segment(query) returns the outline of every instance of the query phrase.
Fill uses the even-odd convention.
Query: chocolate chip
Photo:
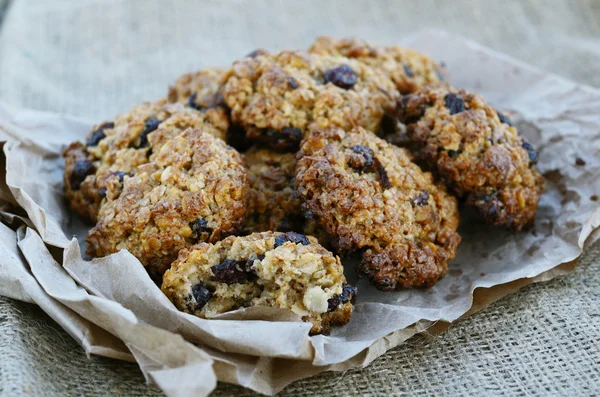
[[[341,88],[346,89],[350,89],[356,84],[358,80],[358,76],[354,70],[349,66],[345,64],[330,70],[325,73],[325,83],[331,83]]]
[[[209,302],[213,295],[213,292],[207,288],[204,284],[198,283],[192,287],[192,296],[196,302],[194,310],[200,310]]]
[[[537,150],[528,142],[527,141],[523,141],[522,146],[522,148],[526,150],[528,154],[531,164],[536,164],[538,160],[539,154]]]
[[[208,223],[208,222],[205,218],[199,217],[193,221],[188,224],[192,230],[192,231],[196,236],[199,240],[201,238],[203,233],[211,233],[212,229],[207,227]]]
[[[293,89],[297,89],[299,86],[297,80],[292,77],[289,77],[287,81],[289,86]]]
[[[450,149],[451,150],[447,150],[447,153],[450,158],[455,158],[462,152],[458,150],[454,150]]]
[[[420,207],[428,204],[428,200],[430,196],[429,192],[427,190],[423,190],[425,191],[420,192],[418,196],[415,198],[410,200],[412,206],[418,206]]]
[[[344,284],[342,288],[342,293],[338,295],[334,296],[328,300],[328,312],[334,311],[336,309],[341,305],[345,304],[349,301],[354,303],[357,293],[357,288],[348,284]]]
[[[114,128],[114,123],[112,122],[105,122],[98,127],[88,138],[85,144],[89,147],[97,146],[100,141],[105,138],[104,130]]]
[[[378,160],[377,163],[377,172],[379,173],[381,186],[385,189],[391,187],[391,182],[387,173],[387,172],[383,166]]]
[[[464,111],[465,110],[463,98],[459,95],[454,93],[449,93],[444,96],[445,105],[449,110],[451,115],[453,115]]]
[[[275,242],[274,247],[276,248],[282,245],[286,242],[292,242],[297,244],[308,245],[311,243],[306,236],[295,232],[287,232],[280,235],[275,238]]]
[[[513,124],[510,118],[505,115],[501,112],[497,110],[496,112],[497,112],[499,119],[501,123],[504,123],[510,126],[513,126]]]
[[[575,165],[578,166],[585,166],[586,164],[586,162],[582,159],[578,157],[577,157],[575,161]]]
[[[148,134],[149,134],[157,129],[162,121],[154,117],[152,117],[145,122],[145,128],[140,136],[140,142],[138,146],[136,147],[140,148],[144,148],[150,145],[147,138]]]
[[[77,160],[69,177],[70,186],[72,190],[78,190],[83,182],[87,176],[92,174],[95,172],[95,168],[91,161],[87,160]]]
[[[370,168],[374,165],[374,153],[372,149],[363,145],[355,145],[349,148],[355,155],[349,156],[347,161],[349,166],[354,169],[358,171],[363,171]]]
[[[590,200],[593,201],[598,201],[598,195],[593,194],[595,195],[590,196]]]
[[[406,77],[413,77],[414,75],[414,74],[410,66],[405,64],[403,66],[405,74],[408,76]]]
[[[212,275],[211,280],[224,283],[228,285],[244,282],[248,277],[246,270],[246,261],[241,261],[226,259],[218,265],[211,267]]]

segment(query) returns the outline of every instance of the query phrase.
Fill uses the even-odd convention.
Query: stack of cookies
[[[479,95],[448,86],[443,68],[424,55],[404,47],[376,47],[360,40],[321,37],[307,51],[253,52],[226,69],[209,69],[179,77],[164,99],[141,105],[94,128],[84,143],[76,142],[65,148],[65,195],[73,212],[95,225],[88,234],[88,255],[99,258],[126,249],[136,256],[179,310],[204,318],[248,306],[272,306],[290,310],[312,325],[311,333],[327,333],[331,327],[349,322],[357,290],[346,282],[339,256],[354,254],[361,258],[357,271],[382,291],[432,286],[447,272],[447,262],[455,256],[459,243],[459,201],[476,208],[488,224],[519,231],[533,222],[544,181],[535,167],[538,155],[533,146],[521,137],[509,118],[486,103]]]

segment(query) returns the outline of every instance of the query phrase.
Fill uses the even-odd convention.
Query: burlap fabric
[[[199,2],[177,1],[63,1],[25,0],[13,1],[0,27],[0,99],[12,104],[94,118],[110,117],[138,102],[164,95],[167,85],[180,73],[211,65],[223,65],[257,47],[277,48],[306,46],[317,34],[354,35],[389,44],[406,34],[425,27],[438,27],[457,32],[545,69],[586,84],[600,86],[600,3],[596,1],[467,1],[459,2],[433,1],[405,2],[393,1],[257,1]],[[528,287],[457,323],[440,337],[419,336],[379,358],[366,369],[322,375],[294,383],[282,393],[291,395],[408,394],[421,395],[538,395],[542,394],[589,395],[600,394],[600,243],[586,251],[576,271],[566,277]],[[36,306],[0,298],[0,392],[9,395],[160,395],[160,391],[146,386],[137,365],[97,357],[87,358],[79,346]],[[214,395],[253,395],[243,388],[221,384]]]

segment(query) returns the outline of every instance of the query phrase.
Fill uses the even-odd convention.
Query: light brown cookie
[[[151,162],[138,167],[134,176],[124,178],[122,193],[117,197],[107,196],[107,202],[101,207],[96,227],[91,230],[87,239],[89,256],[98,257],[126,249],[138,258],[156,280],[160,280],[163,273],[177,257],[179,251],[201,241],[215,242],[237,231],[245,216],[248,194],[247,176],[241,155],[223,141],[199,129],[188,129],[182,133],[172,138],[166,130],[159,130],[148,136],[150,146],[156,148]]]
[[[296,188],[305,208],[332,237],[340,253],[360,250],[362,257],[359,269],[378,288],[384,290],[432,285],[447,272],[447,261],[455,256],[460,237],[456,232],[459,221],[459,216],[456,199],[447,194],[444,187],[435,183],[431,174],[422,171],[411,159],[411,155],[405,150],[391,145],[362,128],[356,128],[349,132],[336,128],[316,130],[307,135],[302,144],[297,167]]]
[[[519,231],[533,222],[544,185],[543,178],[535,167],[539,155],[531,144],[522,138],[508,117],[489,105],[481,96],[464,90],[458,90],[444,85],[425,88],[411,95],[404,96],[399,102],[399,118],[407,127],[407,135],[416,146],[418,155],[432,167],[456,194],[464,198],[481,213],[487,222],[499,226],[503,226]]]
[[[241,307],[258,306],[271,306],[291,310],[307,322],[312,322],[311,333],[328,333],[332,325],[344,325],[350,320],[356,289],[346,284],[340,260],[317,243],[314,238],[295,233],[264,232],[242,237],[231,236],[214,244],[201,243],[180,252],[179,257],[164,275],[162,290],[178,309],[206,319]]]

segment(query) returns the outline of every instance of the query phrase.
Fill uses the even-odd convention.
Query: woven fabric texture
[[[224,65],[256,48],[305,47],[316,35],[360,36],[378,43],[393,43],[406,34],[431,26],[459,33],[544,69],[582,83],[600,87],[600,1],[564,1],[556,0],[447,2],[442,0],[402,1],[230,1],[140,0],[134,1],[26,0],[0,1],[0,99],[12,104],[97,119],[109,118],[139,102],[164,96],[167,87],[179,74],[211,65]],[[440,336],[419,335],[374,361],[368,368],[340,373],[327,373],[289,385],[280,395],[492,395],[515,396],[544,395],[595,395],[600,394],[600,242],[587,250],[575,271],[568,276],[528,287],[459,322]],[[146,396],[161,395],[160,391],[146,385],[137,365],[98,357],[89,358],[67,334],[35,306],[0,297],[0,395],[109,395]],[[250,396],[255,394],[238,386],[220,384],[214,395]]]

